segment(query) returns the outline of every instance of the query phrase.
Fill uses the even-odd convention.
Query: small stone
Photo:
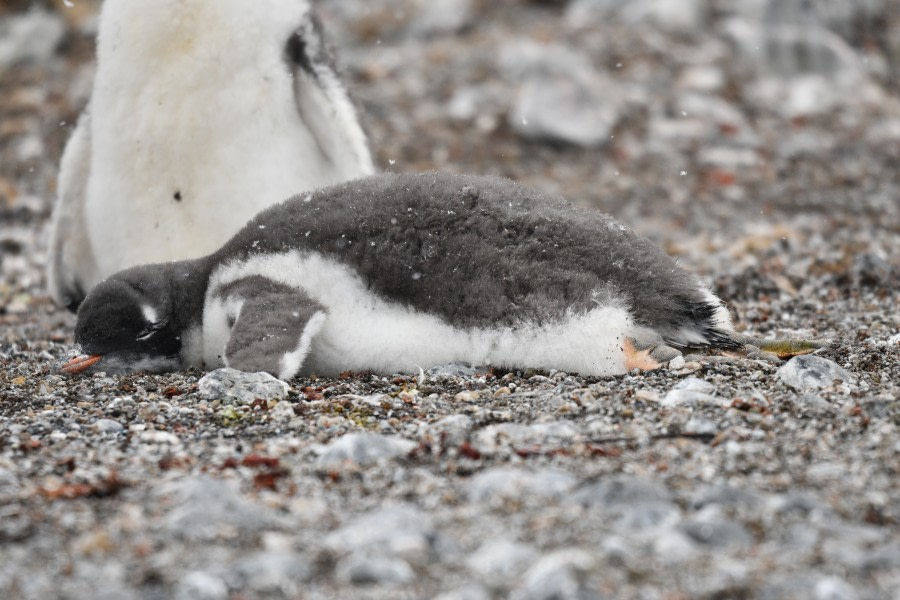
[[[633,505],[641,503],[658,502],[671,502],[671,495],[665,487],[657,481],[645,478],[627,475],[617,475],[606,477],[595,483],[582,488],[570,496],[572,500],[586,506],[603,508],[621,505]]]
[[[187,574],[176,584],[174,596],[178,600],[226,600],[228,597],[228,588],[224,581],[219,577],[203,571],[194,571]]]
[[[268,413],[270,419],[281,422],[289,421],[296,416],[293,403],[287,400],[280,400]]]
[[[437,33],[452,33],[460,31],[470,25],[474,17],[473,6],[473,0],[419,0],[418,5],[418,11],[412,22],[411,27],[414,34],[421,36],[427,36]]]
[[[446,592],[444,592],[434,597],[434,600],[491,600],[492,596],[489,590],[482,585],[474,582],[469,582]]]
[[[224,404],[247,405],[258,399],[268,401],[281,400],[287,397],[289,385],[267,373],[248,373],[229,368],[222,368],[211,372],[202,377],[198,383],[200,397],[206,400],[219,400]]]
[[[0,72],[20,62],[45,63],[52,57],[66,33],[65,23],[59,15],[45,10],[31,10],[18,15],[6,17],[0,21]]]
[[[520,578],[522,574],[539,555],[538,551],[532,546],[504,539],[487,541],[467,559],[466,564],[469,569],[480,576],[489,585],[495,588],[507,588]]]
[[[243,498],[232,483],[202,475],[195,477],[188,477],[169,483],[157,492],[157,504],[167,509],[161,520],[162,528],[175,536],[190,540],[212,540],[221,535],[236,531],[254,536],[264,530],[281,528],[281,521],[271,509]]]
[[[93,423],[93,426],[98,433],[117,433],[124,430],[124,426],[116,420],[108,419],[99,419]]]
[[[560,549],[540,559],[526,572],[520,585],[515,588],[509,596],[511,600],[544,600],[554,598],[575,598],[592,597],[584,585],[587,572],[594,567],[595,561],[591,555],[579,549]]]
[[[817,581],[813,590],[813,600],[856,600],[859,596],[852,586],[842,579],[834,576],[828,576]]]
[[[668,366],[669,370],[678,370],[684,368],[686,362],[683,356],[679,355],[669,361]]]
[[[700,417],[693,417],[683,426],[682,433],[690,435],[697,435],[701,436],[708,435],[714,435],[718,433],[719,429],[718,425],[711,420]]]
[[[318,469],[329,469],[348,464],[357,465],[365,465],[406,455],[418,444],[414,442],[403,438],[370,433],[351,433],[340,437],[328,444],[317,460],[316,465]]]
[[[785,384],[797,390],[820,389],[832,386],[836,380],[851,385],[855,385],[855,379],[853,375],[833,361],[814,355],[802,355],[793,357],[777,371],[777,377]]]
[[[549,468],[532,471],[523,468],[511,467],[494,467],[478,474],[468,482],[468,496],[471,501],[488,502],[500,499],[525,501],[533,498],[546,499],[562,497],[577,484],[577,479],[564,471]]]
[[[271,552],[259,552],[243,558],[233,564],[229,570],[238,574],[244,582],[244,586],[263,597],[283,597],[288,598],[301,596],[303,589],[301,584],[310,579],[314,571],[311,561],[304,556],[294,552],[286,551],[275,551]]]
[[[362,556],[394,556],[399,557],[413,564],[427,564],[438,537],[437,533],[433,528],[427,515],[412,505],[401,504],[372,511],[355,518],[343,526],[327,535],[324,543],[327,548],[340,555],[360,552]]]
[[[358,553],[354,553],[339,560],[336,569],[336,577],[338,581],[357,585],[366,584],[403,584],[412,582],[415,578],[415,573],[407,561],[396,557],[370,556]]]
[[[442,380],[450,378],[467,377],[472,377],[476,374],[476,369],[470,365],[462,363],[452,363],[448,364],[435,366],[424,372],[428,379]]]
[[[745,547],[753,544],[753,536],[738,522],[725,519],[718,506],[713,506],[698,512],[680,526],[680,530],[686,534],[701,545],[716,548],[726,548]]]
[[[468,390],[457,393],[454,397],[454,401],[462,403],[471,402],[475,402],[479,400],[480,396],[480,392],[476,390]]]

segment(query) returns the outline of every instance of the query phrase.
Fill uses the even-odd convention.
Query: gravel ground
[[[794,598],[827,599],[900,598],[900,313],[897,309],[900,248],[900,7],[895,0],[820,3],[821,13],[803,13],[799,1],[689,0],[683,2],[323,0],[321,8],[365,117],[382,168],[501,174],[603,209],[662,244],[728,300],[739,329],[758,336],[788,335],[831,339],[829,349],[784,364],[762,354],[746,358],[685,356],[660,372],[591,380],[564,373],[504,372],[447,366],[413,378],[348,373],[338,379],[256,380],[228,371],[66,379],[50,371],[72,341],[73,317],[54,308],[44,292],[45,237],[61,148],[90,90],[96,2],[76,1],[0,5],[0,598],[503,598]]]

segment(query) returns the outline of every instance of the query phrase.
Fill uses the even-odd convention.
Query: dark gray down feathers
[[[665,338],[683,326],[702,332],[713,345],[730,346],[728,335],[714,330],[711,317],[715,308],[698,290],[698,281],[655,245],[597,211],[575,207],[562,200],[502,179],[434,173],[414,174],[383,174],[299,195],[260,213],[217,252],[199,261],[207,273],[223,261],[242,258],[259,253],[278,253],[293,249],[309,250],[329,255],[355,269],[374,292],[384,298],[436,314],[457,327],[512,325],[524,321],[541,323],[554,320],[568,310],[583,312],[594,306],[593,291],[622,298],[640,324],[656,328]]]

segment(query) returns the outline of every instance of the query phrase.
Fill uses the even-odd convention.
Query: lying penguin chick
[[[199,257],[214,251],[261,210],[301,190],[312,189],[373,173],[372,161],[356,110],[339,78],[308,0],[261,0],[254,2],[227,0],[105,0],[100,17],[97,52],[98,64],[91,98],[68,143],[61,163],[59,193],[51,231],[48,278],[51,295],[58,304],[75,309],[93,285],[115,272],[134,265]]]
[[[621,374],[633,368],[651,369],[679,354],[675,347],[741,349],[745,340],[735,333],[723,303],[655,245],[605,216],[501,179],[428,173],[379,175],[297,196],[258,215],[218,251],[202,259],[131,268],[102,282],[88,296],[78,312],[76,339],[87,356],[68,361],[61,371],[219,367],[224,365],[247,371],[266,371],[285,380],[299,374],[334,374],[348,370],[385,373],[416,372],[418,367],[460,362],[516,368],[534,367],[593,375]]]

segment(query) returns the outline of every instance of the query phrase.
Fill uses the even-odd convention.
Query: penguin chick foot
[[[625,367],[627,372],[636,369],[645,371],[658,369],[662,366],[678,356],[683,355],[680,351],[664,344],[654,345],[643,344],[632,338],[626,338],[623,346],[625,357]]]

